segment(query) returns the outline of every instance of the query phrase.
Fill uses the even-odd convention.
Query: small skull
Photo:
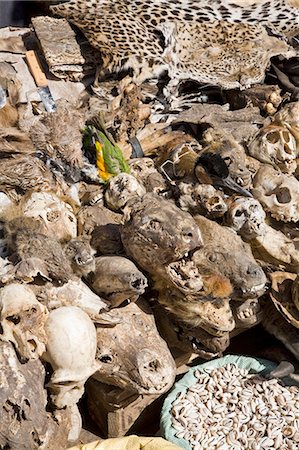
[[[284,222],[297,222],[299,219],[299,181],[292,175],[283,174],[271,166],[267,165],[263,165],[256,174],[253,182],[254,188],[252,191],[253,195],[259,200],[264,207],[276,220],[280,220]]]
[[[59,241],[67,241],[77,236],[77,221],[71,206],[67,203],[62,201],[56,195],[43,192],[34,192],[22,205],[23,216],[33,218],[39,221],[43,226],[42,233],[52,236],[54,235]]]
[[[249,240],[265,233],[265,221],[266,215],[260,203],[256,200],[252,198],[236,197],[232,202],[227,213],[226,218],[227,225],[239,233],[245,240]]]
[[[105,193],[105,200],[109,208],[115,211],[122,210],[130,199],[134,197],[138,198],[143,196],[146,192],[145,188],[139,183],[135,177],[129,174],[125,173],[120,173],[120,174],[110,179],[109,184]]]
[[[297,166],[296,159],[299,154],[296,140],[292,133],[288,129],[287,127],[279,124],[273,123],[261,129],[249,146],[249,154],[253,157],[264,163],[268,163],[281,170],[282,172],[291,174],[295,172]]]
[[[215,189],[212,185],[204,184],[198,184],[194,185],[185,183],[180,183],[179,187],[181,194],[179,201],[180,206],[182,210],[188,211],[192,214],[203,214],[210,218],[214,218],[221,217],[227,210],[227,206],[224,200],[221,192]]]
[[[59,409],[76,404],[84,393],[84,385],[86,381],[98,368],[95,359],[97,344],[96,330],[92,321],[86,313],[78,307],[70,306],[59,308],[50,312],[45,327],[48,340],[45,352],[41,358],[50,363],[54,371],[48,385],[53,404]]]
[[[0,335],[0,339],[7,342],[9,341],[13,343],[20,357],[31,360],[38,359],[45,350],[46,337],[45,328],[44,329],[48,313],[47,308],[37,301],[35,295],[30,288],[24,285],[13,283],[0,289],[0,323],[2,331]]]

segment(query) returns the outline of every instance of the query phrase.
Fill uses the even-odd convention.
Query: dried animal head
[[[122,210],[128,202],[132,199],[142,197],[146,192],[145,188],[140,184],[134,176],[126,173],[121,173],[111,178],[105,193],[105,200],[108,207],[115,211]]]
[[[266,163],[270,164],[284,172],[290,174],[295,172],[297,166],[296,163],[296,159],[299,155],[299,151],[297,147],[297,142],[294,136],[288,128],[284,125],[275,122],[262,128],[255,137],[249,144],[249,154],[260,161]]]
[[[124,225],[122,228],[122,239],[126,252],[144,269],[154,274],[163,265],[183,258],[185,254],[203,245],[199,228],[191,215],[186,212],[182,211],[171,202],[163,199],[154,194],[148,193],[140,199],[132,204],[126,217]]]
[[[161,394],[165,392],[172,386],[175,376],[175,363],[165,342],[160,336],[157,330],[152,312],[146,303],[139,300],[137,304],[133,303],[121,308],[114,309],[109,313],[113,319],[118,318],[119,323],[113,326],[97,327],[97,360],[100,367],[93,377],[102,382],[118,386],[124,389],[142,394]]]
[[[227,210],[227,206],[224,200],[223,195],[220,191],[216,190],[212,185],[206,184],[195,184],[195,185],[182,182],[179,185],[180,194],[179,203],[182,210],[190,212],[192,214],[202,214],[209,218],[215,218],[223,216]]]
[[[41,260],[42,273],[46,269],[50,278],[61,282],[66,282],[73,277],[73,272],[70,264],[64,253],[62,246],[55,238],[45,235],[39,232],[40,223],[30,218],[21,217],[5,223],[5,228],[6,234],[10,248],[14,251],[15,258],[19,261],[24,261],[33,258]]]
[[[219,154],[223,159],[228,168],[229,174],[233,181],[244,188],[250,188],[252,179],[250,171],[247,166],[246,154],[243,146],[238,143],[234,138],[232,134],[221,129],[214,128],[210,128],[204,133],[203,137],[209,148],[204,147],[204,151],[208,151]]]
[[[147,279],[137,268],[133,262],[126,258],[119,256],[102,256],[95,259],[95,270],[90,279],[90,283],[92,288],[97,294],[101,295],[110,302],[113,307],[117,307],[126,300],[135,301],[143,294],[147,285]]]
[[[194,218],[198,225],[203,237],[204,245],[202,248],[195,251],[192,258],[195,264],[199,267],[205,267],[213,271],[217,271],[225,277],[229,279],[234,290],[231,298],[255,298],[261,295],[265,291],[266,277],[263,271],[254,259],[249,245],[243,242],[241,238],[232,230],[227,227],[221,226],[215,222],[198,215]]]
[[[95,322],[100,318],[102,313],[108,310],[110,305],[104,300],[93,292],[84,282],[79,279],[75,280],[70,280],[62,286],[55,286],[51,283],[48,283],[43,286],[36,286],[32,287],[38,300],[50,310],[56,309],[65,306],[75,306],[80,308],[88,314],[91,319]]]
[[[54,371],[48,384],[51,400],[55,407],[59,409],[76,404],[84,393],[84,385],[87,379],[97,370],[98,366],[95,361],[96,347],[96,331],[93,322],[85,312],[78,307],[70,306],[62,307],[50,312],[45,327],[47,338],[47,343],[46,352],[42,356],[43,359],[50,363]]]
[[[229,303],[229,299],[218,299],[214,301],[209,301],[203,302],[199,300],[197,295],[184,295],[175,289],[169,288],[159,290],[159,302],[163,305],[165,309],[171,313],[174,318],[186,327],[192,328],[193,332],[198,328],[203,329],[214,336],[221,336],[223,333],[232,331],[235,327],[235,323]]]
[[[67,241],[77,236],[77,222],[76,217],[71,206],[56,196],[56,195],[44,192],[33,192],[28,198],[28,196],[23,199],[21,205],[21,209],[24,216],[33,218],[42,224],[41,232],[50,236],[53,236],[60,241]]]
[[[12,450],[35,450],[44,449],[53,450],[66,448],[71,425],[69,410],[64,410],[54,414],[46,410],[47,404],[47,392],[44,387],[45,379],[45,371],[44,367],[39,359],[25,363],[20,362],[14,349],[12,344],[0,341],[0,363],[1,381],[0,404],[1,413],[0,432],[0,448],[6,448]]]
[[[47,308],[38,302],[32,290],[27,286],[14,283],[0,289],[0,319],[1,329],[0,340],[8,342],[12,342],[21,358],[31,360],[38,359],[45,350],[45,346],[47,339],[45,331],[45,323],[48,315]]]
[[[276,220],[280,220],[284,222],[297,222],[299,219],[299,181],[294,176],[281,173],[273,167],[269,165],[262,165],[254,178],[253,183],[254,188],[252,190],[253,195],[259,200],[267,212],[269,212]]]
[[[64,251],[67,257],[70,262],[73,271],[77,276],[82,277],[87,276],[91,272],[95,271],[95,260],[94,256],[96,252],[91,246],[88,238],[76,238],[69,241],[64,248]]]
[[[264,234],[265,232],[265,223],[266,215],[260,203],[256,200],[252,198],[241,197],[233,198],[229,206],[228,211],[226,215],[226,224],[233,229],[245,239],[248,240]]]

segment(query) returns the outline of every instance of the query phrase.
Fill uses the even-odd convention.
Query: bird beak
[[[221,184],[220,184],[220,180],[217,180],[219,185],[223,185],[223,187],[226,187],[239,194],[247,197],[253,198],[253,196],[249,191],[245,189],[240,186],[229,177],[228,177],[224,179],[221,179]]]

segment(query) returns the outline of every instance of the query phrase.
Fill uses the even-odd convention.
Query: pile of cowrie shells
[[[172,404],[171,415],[172,425],[176,431],[176,437],[185,439],[193,450],[250,450],[268,450],[272,449],[289,450],[299,450],[299,389],[294,386],[287,387],[282,385],[280,380],[274,379],[268,380],[256,374],[251,374],[248,370],[239,368],[231,363],[220,368],[212,369],[196,370],[194,374],[198,380],[184,392],[180,393]]]

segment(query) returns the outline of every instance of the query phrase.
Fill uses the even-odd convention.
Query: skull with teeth
[[[297,166],[296,162],[296,158],[298,158],[299,154],[297,142],[294,136],[286,126],[280,124],[272,123],[271,124],[262,128],[249,146],[249,154],[260,161],[266,163],[270,164],[277,168],[279,168],[282,172],[291,174],[295,172]]]
[[[226,221],[229,226],[240,234],[244,239],[249,240],[257,236],[265,234],[265,221],[266,215],[260,203],[256,200],[252,198],[238,197],[231,202],[228,211],[226,215]]]
[[[259,200],[264,207],[266,211],[270,213],[276,220],[280,220],[286,222],[297,222],[299,219],[299,181],[294,176],[281,173],[273,167],[268,165],[263,165],[256,174],[253,181],[254,187],[252,191],[253,195]]]
[[[202,184],[197,184],[195,185],[181,182],[179,185],[180,193],[181,193],[179,201],[180,206],[182,210],[188,211],[192,214],[202,214],[210,218],[214,218],[221,217],[227,210],[227,206],[223,198],[223,194],[215,189],[212,185]]]
[[[42,304],[38,302],[34,293],[29,287],[20,284],[12,283],[0,289],[0,321],[1,329],[0,340],[13,343],[20,357],[30,360],[38,359],[45,350],[45,344],[47,339],[45,331],[45,324],[47,319],[48,311]]]
[[[262,317],[262,312],[260,304],[258,299],[247,299],[246,301],[241,303],[239,302],[232,302],[231,305],[233,313],[236,323],[236,328],[247,328],[253,326],[257,324],[261,321]]]
[[[98,366],[95,360],[96,348],[96,331],[93,322],[86,313],[77,307],[71,306],[67,306],[51,311],[45,327],[48,339],[47,344],[46,351],[42,356],[43,359],[51,364],[53,371],[50,381],[48,385],[52,402],[56,408],[60,409],[69,406],[74,406],[79,400],[84,392],[84,385],[87,379],[97,370]]]
[[[95,260],[94,256],[96,252],[90,245],[89,240],[85,238],[76,238],[68,242],[64,249],[65,254],[69,260],[74,273],[81,277],[82,276],[86,276],[95,269]]]

